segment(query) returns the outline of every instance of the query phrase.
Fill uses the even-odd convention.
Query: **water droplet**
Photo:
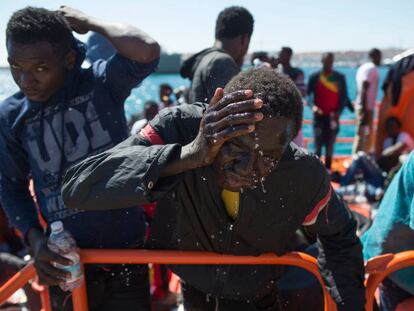
[[[262,191],[263,193],[267,193],[267,192],[264,185],[265,179],[265,177],[262,177],[261,179],[261,183]]]
[[[212,234],[210,235],[211,239],[214,239],[216,237],[214,236],[216,235]]]
[[[260,145],[256,143],[254,147],[256,149],[258,149]]]
[[[202,176],[201,175],[201,179],[204,181],[207,181],[206,177]]]

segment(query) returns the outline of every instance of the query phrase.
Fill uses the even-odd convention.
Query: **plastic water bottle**
[[[57,263],[53,263],[57,268],[71,273],[71,276],[59,285],[63,291],[71,291],[76,288],[80,286],[83,282],[84,278],[83,273],[80,266],[80,258],[77,249],[76,243],[73,237],[70,232],[64,230],[62,221],[56,221],[51,224],[51,229],[52,231],[48,240],[48,246],[50,250],[58,254],[71,260],[73,264],[69,266],[62,265]]]

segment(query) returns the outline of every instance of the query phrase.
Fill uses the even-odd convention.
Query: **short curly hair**
[[[251,36],[253,32],[254,22],[253,16],[251,14],[248,10],[242,7],[238,6],[233,6],[226,8],[222,11],[219,14],[216,21],[215,35],[216,39],[234,38],[240,35],[247,35]]]
[[[258,69],[250,69],[240,73],[231,79],[225,87],[224,92],[226,94],[239,90],[248,89],[252,90],[255,97],[263,100],[263,106],[261,110],[265,116],[285,117],[294,121],[294,136],[296,136],[300,129],[302,124],[303,110],[303,105],[301,96],[295,85],[289,77],[278,73],[274,70],[269,68],[260,68]]]
[[[43,8],[31,7],[29,6],[13,13],[7,24],[6,33],[6,42],[11,41],[22,44],[31,44],[43,41],[49,42],[51,45],[59,51],[65,52],[69,50],[73,43],[74,39],[71,28],[66,19],[62,15],[55,11],[48,10]]]

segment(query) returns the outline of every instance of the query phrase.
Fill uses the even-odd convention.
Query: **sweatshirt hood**
[[[219,51],[224,52],[224,50],[217,48],[211,47],[213,48],[208,48],[201,51],[191,56],[183,62],[182,67],[181,65],[180,73],[183,78],[187,78],[191,80],[192,80],[195,72],[199,64],[204,56],[212,52],[214,52]]]

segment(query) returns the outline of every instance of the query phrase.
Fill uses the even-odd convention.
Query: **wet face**
[[[222,147],[213,164],[215,172],[219,185],[223,188],[232,191],[239,191],[243,188],[249,188],[253,187],[272,172],[276,167],[284,152],[288,144],[293,138],[293,131],[294,125],[293,121],[283,117],[274,118],[266,118],[257,125],[256,131],[251,134],[236,138],[229,141]]]
[[[73,51],[66,53],[57,53],[56,49],[49,42],[43,41],[31,44],[22,44],[9,40],[7,43],[8,57],[8,61],[10,65],[10,69],[14,80],[20,89],[28,99],[38,102],[47,102],[63,85],[67,71],[73,67],[75,59],[75,55]]]

